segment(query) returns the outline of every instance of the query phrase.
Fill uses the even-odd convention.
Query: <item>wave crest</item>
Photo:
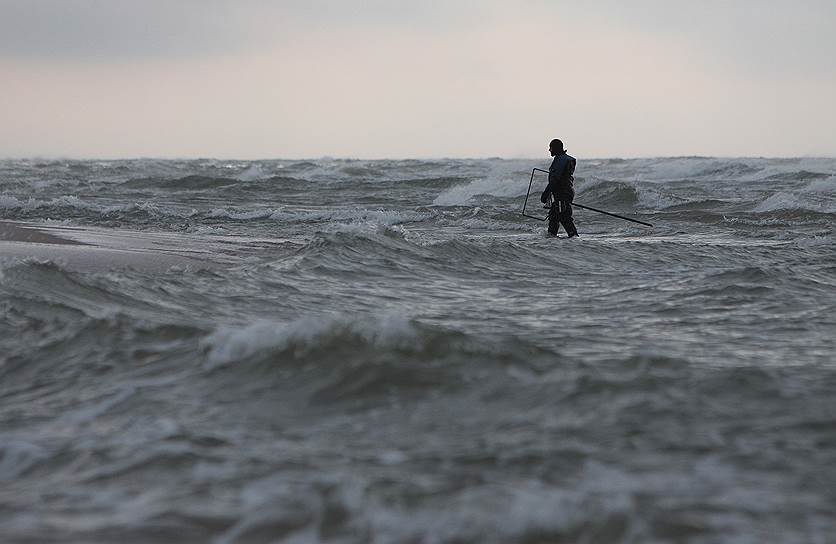
[[[786,192],[779,192],[770,196],[755,207],[753,211],[757,213],[766,213],[780,211],[793,211],[812,212],[826,214],[831,214],[836,213],[836,199],[825,195],[817,196],[809,192],[802,197]]]
[[[222,326],[202,339],[200,345],[205,355],[204,367],[207,372],[220,374],[218,378],[228,385],[230,374],[243,381],[245,390],[255,383],[270,383],[277,387],[292,385],[295,392],[305,395],[308,402],[321,403],[340,401],[365,402],[395,391],[417,393],[455,390],[480,377],[487,383],[491,378],[507,380],[510,370],[518,380],[540,373],[544,360],[552,366],[557,356],[518,339],[496,342],[467,335],[458,331],[429,326],[398,314],[359,317],[342,315],[307,317],[287,323],[259,322],[242,327]]]
[[[258,322],[241,328],[233,327],[220,327],[204,339],[201,344],[206,350],[206,361],[210,368],[248,359],[264,352],[282,353],[294,359],[320,349],[350,345],[362,345],[374,348],[397,349],[413,349],[417,348],[418,331],[413,323],[402,317],[393,316],[367,321],[353,321],[334,317],[318,318],[309,317],[285,324],[269,322]]]

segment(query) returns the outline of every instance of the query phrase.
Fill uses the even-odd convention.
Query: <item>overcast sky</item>
[[[537,157],[546,155],[547,140],[560,136],[573,154],[584,157],[692,155],[753,156],[836,155],[836,0],[701,0],[697,2],[670,0],[507,0],[303,0],[0,0],[0,156],[296,158],[325,156],[366,158],[403,157]]]

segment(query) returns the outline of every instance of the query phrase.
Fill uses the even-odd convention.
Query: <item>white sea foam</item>
[[[470,218],[472,219],[464,219],[460,222],[461,226],[475,230],[500,231],[506,231],[510,230],[515,231],[524,231],[528,232],[534,230],[538,230],[541,228],[527,223],[522,224],[507,222],[494,221]],[[543,215],[545,216],[546,212],[544,210]],[[450,224],[456,224],[454,222]]]
[[[209,211],[207,215],[209,218],[218,219],[249,220],[273,218],[274,214],[279,213],[274,209],[267,208],[267,209],[240,211],[231,211],[225,208],[217,208]]]
[[[645,162],[645,167],[641,175],[641,179],[659,181],[687,179],[699,177],[707,170],[711,169],[713,165],[717,165],[716,161],[710,159],[696,158],[677,158],[661,160],[652,159]]]
[[[123,204],[109,205],[101,205],[85,201],[73,195],[66,195],[47,200],[39,200],[32,198],[22,200],[12,196],[0,196],[0,209],[28,211],[33,211],[46,208],[64,208],[95,212],[105,215],[126,212],[141,211],[160,216],[189,217],[197,213],[195,209],[189,210],[161,207],[152,202],[131,202]]]
[[[784,210],[807,210],[822,213],[836,213],[836,199],[816,200],[809,198],[802,199],[792,194],[784,192],[779,192],[770,196],[754,208],[754,212],[761,213]]]
[[[829,178],[814,180],[807,185],[800,189],[800,191],[810,193],[819,193],[828,194],[836,196],[836,176],[830,176]]]
[[[754,208],[754,211],[761,213],[784,209],[797,209],[802,207],[800,201],[794,196],[784,192],[780,192],[770,196]]]
[[[527,181],[518,176],[512,177],[506,175],[498,177],[493,176],[448,188],[437,196],[433,201],[433,205],[440,206],[449,206],[466,205],[477,195],[489,195],[501,197],[513,197],[525,195],[528,188]]]
[[[658,189],[652,188],[645,186],[635,186],[638,199],[638,204],[649,209],[661,209],[685,203],[685,199],[675,197]]]
[[[715,179],[732,180],[740,182],[759,181],[769,178],[780,179],[783,175],[792,178],[802,171],[814,173],[833,173],[833,159],[825,158],[803,158],[786,161],[776,161],[772,159],[746,158],[679,157],[671,158],[634,159],[625,161],[596,163],[592,161],[579,160],[579,171],[582,176],[590,171],[610,179],[646,181],[656,183],[660,182],[686,180],[710,180]]]
[[[763,180],[768,178],[779,179],[785,176],[792,177],[802,171],[814,173],[834,173],[834,163],[833,159],[827,158],[814,158],[807,157],[799,159],[782,162],[776,164],[769,159],[749,159],[762,167],[758,172],[740,176],[739,181],[752,181]]]
[[[270,219],[291,222],[319,222],[326,221],[370,224],[382,226],[390,226],[405,222],[421,221],[432,217],[430,213],[387,210],[372,210],[355,208],[345,209],[316,211],[308,212],[289,212],[282,210],[276,211],[270,215]]]
[[[0,196],[0,208],[9,209],[17,209],[29,211],[47,207],[58,207],[56,206],[93,210],[100,210],[104,208],[81,200],[75,196],[70,195],[66,195],[48,200],[38,200],[31,197],[25,200],[21,200],[12,196]]]
[[[761,219],[753,219],[737,217],[731,217],[723,216],[723,222],[735,224],[758,226],[766,226],[785,225],[787,221],[775,218]]]
[[[261,165],[256,163],[251,165],[243,171],[236,176],[236,179],[243,181],[255,181],[268,178],[270,175]]]

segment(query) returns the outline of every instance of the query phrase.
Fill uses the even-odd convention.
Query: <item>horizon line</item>
[[[143,160],[180,161],[216,160],[227,161],[253,162],[266,161],[320,161],[324,160],[345,161],[404,161],[475,160],[550,160],[552,157],[534,156],[499,156],[495,155],[478,157],[429,156],[413,157],[383,157],[367,158],[352,156],[336,156],[324,155],[317,157],[271,157],[249,158],[214,156],[145,156],[144,155],[115,157],[78,156],[66,155],[20,155],[18,156],[0,156],[0,161],[31,160],[58,161],[120,161]],[[773,160],[788,159],[836,159],[836,155],[819,155],[813,154],[791,155],[708,155],[695,154],[691,155],[667,155],[601,156],[581,157],[582,160],[638,160],[661,159],[769,159]]]

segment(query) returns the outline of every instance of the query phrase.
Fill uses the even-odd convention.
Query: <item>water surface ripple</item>
[[[547,238],[542,224],[519,215],[531,168],[547,166],[547,161],[498,160],[48,161],[0,161],[0,248],[0,533],[7,542],[704,542],[830,542],[836,534],[836,254],[836,159],[733,159],[686,158],[578,161],[576,201],[656,224],[653,229],[576,209],[580,240]]]

